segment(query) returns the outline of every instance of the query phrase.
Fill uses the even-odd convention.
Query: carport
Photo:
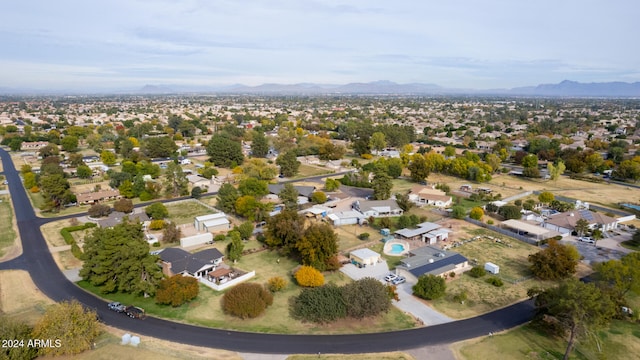
[[[518,220],[510,219],[502,222],[502,227],[507,227],[513,230],[518,234],[524,236],[528,236],[534,238],[537,242],[547,237],[543,236],[550,233],[550,231],[544,228],[527,223]]]

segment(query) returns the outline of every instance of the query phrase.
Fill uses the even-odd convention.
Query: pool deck
[[[394,256],[402,256],[406,255],[409,251],[410,250],[410,246],[408,242],[404,240],[394,239],[386,242],[383,248],[383,252],[387,255]],[[392,245],[395,245],[393,244],[398,244],[403,246],[404,250],[400,253],[392,252]]]

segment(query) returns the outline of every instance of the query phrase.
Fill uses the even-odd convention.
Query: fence
[[[222,284],[216,284],[203,278],[200,278],[200,282],[209,287],[217,291],[221,291],[238,284],[247,280],[255,276],[255,270],[245,274],[241,276],[237,277]]]
[[[522,241],[526,243],[534,245],[538,245],[539,241],[528,237],[517,234],[513,232],[496,226],[490,225],[480,221],[466,217],[464,220],[468,222],[499,233],[506,236]]]

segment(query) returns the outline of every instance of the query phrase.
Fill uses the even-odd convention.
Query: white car
[[[590,243],[592,244],[595,244],[595,240],[594,240],[590,237],[582,237],[578,238],[580,240],[578,241]]]
[[[396,279],[398,276],[394,274],[391,273],[387,275],[384,279],[385,281],[390,282]]]
[[[406,282],[406,278],[400,276],[390,282],[394,285],[397,285],[402,284]]]

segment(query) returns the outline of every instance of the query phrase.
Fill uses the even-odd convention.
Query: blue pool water
[[[640,206],[632,204],[620,204],[624,207],[625,207],[636,210],[636,211],[640,211]]]
[[[394,254],[401,254],[405,249],[403,245],[401,244],[392,244],[391,247],[391,251],[390,249],[389,253]]]

